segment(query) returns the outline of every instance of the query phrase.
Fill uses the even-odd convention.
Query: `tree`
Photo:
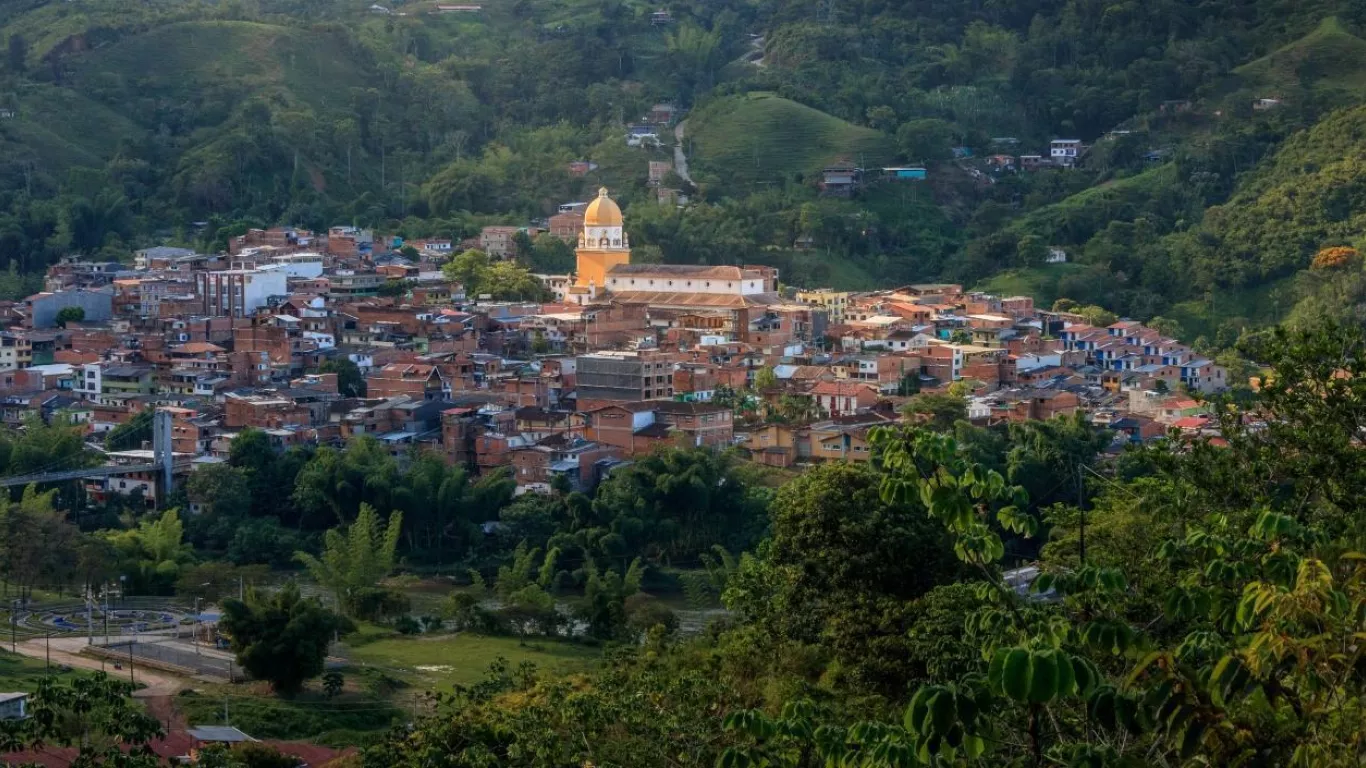
[[[348,358],[337,357],[323,362],[319,367],[319,372],[336,374],[338,378],[338,391],[345,397],[363,398],[367,393],[367,383],[357,364]]]
[[[528,258],[530,265],[539,272],[554,274],[560,274],[572,271],[575,265],[575,256],[573,247],[562,238],[545,233],[536,238]]]
[[[216,562],[206,562],[184,568],[175,585],[176,595],[186,598],[198,598],[206,604],[215,604],[225,597],[239,594],[246,586],[265,582],[270,572],[268,566],[260,565],[240,567],[230,563]]]
[[[344,687],[344,678],[341,672],[334,670],[324,673],[322,677],[323,688],[326,698],[330,699],[334,698],[340,694]]]
[[[1161,316],[1157,316],[1149,320],[1145,325],[1161,334],[1162,336],[1174,339],[1180,339],[1185,335],[1184,330],[1178,321]]]
[[[105,536],[118,554],[120,573],[128,576],[127,588],[141,594],[171,594],[184,566],[193,560],[192,548],[184,540],[184,527],[175,508],[167,510],[156,520],[145,520],[132,530],[104,532]]]
[[[761,392],[776,387],[778,382],[776,375],[772,367],[766,366],[756,371],[754,378],[754,390]]]
[[[772,535],[755,554],[742,557],[738,571],[728,579],[724,595],[725,604],[774,640],[792,640],[825,646],[838,660],[848,677],[859,685],[887,693],[899,691],[916,671],[905,663],[909,602],[938,584],[951,580],[959,572],[946,539],[924,512],[908,503],[889,503],[880,497],[880,475],[865,465],[832,463],[809,470],[780,488],[771,508]]]
[[[497,300],[538,300],[546,293],[542,283],[527,269],[511,261],[500,261],[491,265],[481,273],[478,285],[479,294],[488,294]]]
[[[1024,266],[1040,266],[1044,264],[1049,254],[1049,249],[1047,244],[1040,236],[1030,234],[1020,238],[1016,247],[1018,262]]]
[[[655,452],[611,474],[588,504],[569,499],[570,531],[552,539],[550,545],[568,552],[572,549],[587,549],[586,556],[615,559],[642,556],[649,561],[692,560],[718,544],[736,552],[747,548],[762,535],[770,492],[746,474],[748,467],[732,453],[699,448],[676,448]]]
[[[26,702],[26,717],[0,720],[0,743],[7,752],[30,750],[42,752],[53,745],[78,746],[78,755],[68,763],[75,766],[108,766],[120,768],[155,768],[164,764],[148,744],[164,735],[158,720],[131,701],[132,684],[99,671],[87,677],[80,677],[64,682],[50,676],[40,679]]]
[[[191,502],[211,510],[212,514],[228,518],[244,518],[250,513],[252,504],[251,489],[246,472],[228,464],[210,464],[198,468],[191,475],[186,485],[186,492]]]
[[[105,436],[105,445],[108,450],[122,450],[139,449],[152,439],[152,426],[155,409],[148,407],[138,412],[128,421],[118,425]]]
[[[388,279],[385,283],[379,286],[376,291],[379,296],[395,298],[401,298],[407,295],[412,287],[411,281],[400,279]]]
[[[82,307],[76,306],[64,307],[58,311],[54,319],[55,323],[61,328],[65,328],[69,322],[82,322],[85,318],[85,311]]]
[[[322,673],[329,644],[337,633],[350,628],[347,621],[328,610],[315,598],[303,598],[296,584],[289,582],[277,592],[269,594],[254,588],[249,590],[244,601],[229,599],[224,602],[220,631],[228,637],[239,664],[256,678],[268,681],[277,693],[290,696],[301,690],[304,682]]]
[[[589,635],[601,640],[627,639],[628,626],[627,599],[639,592],[643,573],[643,568],[640,558],[635,558],[624,573],[609,569],[601,570],[593,563],[588,563],[584,597],[577,612],[579,618],[587,624]]]
[[[18,501],[11,501],[8,492],[0,495],[0,572],[3,576],[7,593],[10,585],[18,586],[20,596],[27,598],[35,586],[41,584],[63,584],[76,570],[78,551],[83,549],[81,536],[75,527],[66,521],[64,513],[55,508],[56,489],[39,494],[35,485],[28,485]]]
[[[964,396],[951,394],[922,393],[912,397],[902,408],[902,412],[914,421],[936,431],[947,431],[952,429],[956,423],[967,419],[967,405]]]
[[[280,517],[290,496],[280,491],[294,483],[298,468],[294,460],[298,457],[290,451],[282,457],[272,444],[268,435],[260,429],[250,428],[241,431],[232,440],[229,450],[229,464],[245,473],[250,488],[252,501],[252,513],[257,516],[273,516]]]
[[[1091,305],[1074,310],[1077,314],[1081,315],[1087,324],[1097,327],[1106,327],[1116,322],[1118,318],[1115,314],[1098,306]]]
[[[955,553],[981,577],[972,593],[986,602],[961,624],[972,653],[951,652],[957,677],[920,686],[898,724],[839,725],[815,716],[806,702],[790,702],[778,719],[754,712],[728,716],[726,728],[745,743],[721,759],[725,766],[772,754],[812,754],[819,763],[890,765],[881,755],[917,755],[920,763],[1120,765],[1143,763],[1227,765],[1253,753],[1273,765],[1352,765],[1362,744],[1356,717],[1341,717],[1365,692],[1352,649],[1366,605],[1366,556],[1358,552],[1357,502],[1366,461],[1355,444],[1366,418],[1363,408],[1366,338],[1361,331],[1330,327],[1258,338],[1254,351],[1275,370],[1250,410],[1270,417],[1251,425],[1241,410],[1219,409],[1221,439],[1152,447],[1145,475],[1107,483],[1096,509],[1095,540],[1084,562],[1065,543],[1080,522],[1072,509],[1049,515],[1065,546],[1049,547],[1042,572],[1023,594],[1003,583],[1004,532],[1035,537],[1039,520],[1023,511],[1027,493],[965,455],[953,437],[912,429],[875,429],[872,438],[882,457],[881,495],[885,500],[919,499],[955,541]]]
[[[897,143],[902,153],[909,161],[930,163],[949,159],[952,155],[951,151],[953,130],[951,125],[943,120],[933,119],[919,119],[906,122],[899,127],[896,133]]]
[[[458,283],[464,287],[467,296],[477,296],[484,273],[489,267],[490,263],[489,257],[483,251],[475,249],[469,249],[457,255],[445,264],[442,268],[443,273],[447,280]]]
[[[372,506],[362,503],[356,521],[346,528],[339,527],[328,530],[324,536],[323,552],[320,558],[305,552],[296,552],[296,559],[306,567],[312,577],[321,585],[331,590],[343,611],[350,612],[365,592],[377,586],[394,568],[396,549],[402,529],[402,512],[393,512],[385,526]]]

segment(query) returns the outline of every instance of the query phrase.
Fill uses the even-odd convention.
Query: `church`
[[[778,271],[773,267],[640,264],[631,264],[629,238],[625,231],[622,210],[602,187],[597,196],[585,209],[583,227],[576,252],[576,274],[566,292],[566,301],[582,306],[609,303],[646,306],[658,310],[734,310],[774,306],[782,303],[778,293]]]

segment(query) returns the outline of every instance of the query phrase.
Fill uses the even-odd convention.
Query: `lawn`
[[[1064,277],[1080,270],[1082,265],[1067,263],[1030,268],[1016,269],[998,273],[975,287],[980,290],[1004,296],[1032,296],[1035,300],[1036,305],[1047,310],[1059,296],[1059,281]]]
[[[501,656],[514,668],[524,662],[530,662],[545,672],[562,674],[588,670],[600,655],[600,649],[566,641],[539,639],[520,642],[515,638],[461,634],[388,638],[349,648],[344,654],[352,667],[378,669],[409,684],[419,690],[447,690],[454,684],[469,685],[483,680],[491,664]]]
[[[0,691],[10,692],[19,691],[32,692],[46,675],[48,671],[45,661],[11,653],[4,649],[0,654]],[[73,671],[61,672],[55,663],[51,671],[61,680],[66,681],[79,676],[84,673]]]

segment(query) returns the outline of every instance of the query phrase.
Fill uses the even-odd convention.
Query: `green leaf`
[[[1026,650],[1017,648],[1010,650],[1004,662],[1001,678],[1001,686],[1004,693],[1012,699],[1022,702],[1028,700],[1031,687],[1031,680],[1032,670],[1030,662],[1030,653]]]
[[[1059,664],[1051,651],[1030,653],[1030,676],[1028,700],[1033,703],[1045,703],[1051,701],[1057,697],[1060,689],[1060,681]]]

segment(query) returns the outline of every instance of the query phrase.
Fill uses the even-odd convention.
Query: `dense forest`
[[[0,10],[5,51],[0,87],[0,236],[0,290],[12,296],[33,287],[35,274],[64,253],[125,259],[134,247],[165,242],[215,248],[248,226],[358,224],[414,236],[469,236],[486,223],[526,221],[605,183],[627,204],[635,242],[649,258],[701,263],[765,262],[781,267],[789,283],[865,287],[890,280],[947,279],[1099,305],[1135,317],[1167,316],[1226,347],[1246,328],[1286,317],[1302,302],[1322,307],[1305,272],[1319,249],[1358,244],[1364,204],[1351,178],[1360,152],[1365,10],[1357,3],[1336,1],[1103,4],[1080,0],[1037,0],[1016,4],[851,1],[668,3],[574,0],[488,4],[479,13],[434,13],[434,4],[251,0],[138,3],[21,1]],[[683,141],[693,170],[687,209],[657,206],[646,184],[646,159],[667,159],[670,150],[626,147],[625,126],[662,100],[690,110]],[[871,185],[853,201],[821,198],[815,186],[821,166],[841,160],[872,166],[888,162],[926,163],[931,179],[919,185]],[[1092,146],[1077,170],[983,176],[979,159],[992,152],[1044,153],[1054,137],[1077,137]],[[564,254],[548,248],[527,253],[538,268],[564,268]],[[1070,264],[1043,264],[1049,246],[1067,250]],[[575,159],[597,165],[586,179],[568,173]],[[1257,99],[1275,99],[1275,109],[1253,109]]]

